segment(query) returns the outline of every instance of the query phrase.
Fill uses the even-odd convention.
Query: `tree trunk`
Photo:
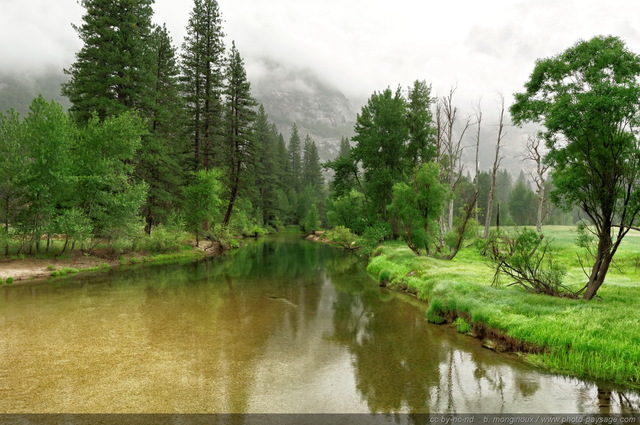
[[[598,290],[603,283],[613,257],[611,236],[610,235],[611,227],[610,226],[601,232],[595,260],[586,288],[583,298],[586,300],[592,300],[595,296]]]
[[[232,188],[230,199],[223,223],[225,227],[229,224],[233,211],[238,192],[239,188],[239,174],[237,172],[234,180],[234,184]]]
[[[541,233],[542,228],[542,224],[544,220],[544,216],[545,196],[544,186],[537,191],[538,199],[538,207],[536,225],[536,232]]]

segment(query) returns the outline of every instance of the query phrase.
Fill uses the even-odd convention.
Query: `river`
[[[428,413],[615,413],[637,411],[639,394],[619,391],[612,387],[546,373],[530,366],[514,355],[498,354],[482,347],[476,339],[454,333],[450,327],[427,324],[423,306],[408,297],[379,288],[365,273],[365,262],[357,256],[326,246],[289,237],[265,238],[217,259],[192,263],[133,267],[0,289],[0,413],[100,413],[104,412],[193,413]]]

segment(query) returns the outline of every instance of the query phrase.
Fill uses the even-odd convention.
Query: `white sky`
[[[245,60],[250,80],[260,77],[260,58],[276,60],[287,66],[312,69],[324,80],[339,89],[358,103],[373,92],[387,87],[408,86],[414,79],[423,79],[432,84],[436,93],[443,94],[453,85],[458,85],[456,99],[471,106],[483,97],[483,108],[497,108],[497,92],[503,93],[509,104],[513,93],[521,90],[537,59],[557,54],[581,39],[603,34],[619,35],[633,51],[640,53],[640,0],[426,0],[218,0],[229,42],[233,39]],[[22,73],[34,73],[46,67],[68,68],[81,44],[70,23],[80,24],[84,10],[76,0],[0,0],[0,70],[12,69]],[[155,0],[156,22],[167,24],[176,45],[181,44],[192,1]]]

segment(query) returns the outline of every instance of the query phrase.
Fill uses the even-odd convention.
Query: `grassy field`
[[[473,247],[466,247],[452,262],[417,256],[401,243],[389,243],[381,246],[370,260],[368,271],[376,279],[387,282],[388,287],[410,291],[429,303],[427,314],[429,320],[436,323],[456,319],[457,327],[466,332],[463,319],[475,330],[492,329],[534,352],[527,354],[528,361],[552,371],[582,377],[605,380],[636,388],[640,387],[640,235],[629,233],[617,255],[616,264],[611,268],[596,300],[588,301],[531,294],[516,286],[491,286],[493,272],[488,261]],[[585,285],[586,277],[577,260],[576,227],[560,226],[543,227],[545,237],[553,239],[552,245],[557,251],[557,258],[569,269],[564,283],[576,290]]]

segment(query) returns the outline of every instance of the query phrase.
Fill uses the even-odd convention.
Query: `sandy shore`
[[[0,277],[4,282],[9,277],[13,278],[15,284],[20,281],[47,278],[56,270],[60,270],[66,268],[72,268],[82,270],[103,266],[106,262],[110,266],[119,265],[119,260],[109,260],[102,258],[91,256],[86,256],[81,253],[74,253],[71,257],[58,259],[42,259],[28,258],[21,260],[14,260],[6,259],[0,260]]]

